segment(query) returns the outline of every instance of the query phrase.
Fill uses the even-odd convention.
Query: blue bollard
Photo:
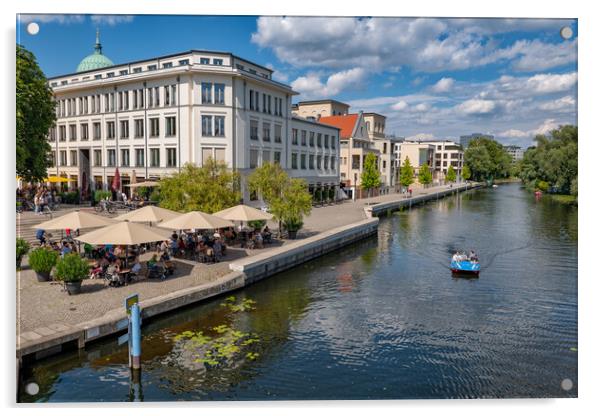
[[[141,343],[141,330],[140,307],[136,302],[131,308],[131,330],[132,328],[131,337],[131,343],[132,347],[131,352],[131,358],[130,362],[133,369],[140,369]]]

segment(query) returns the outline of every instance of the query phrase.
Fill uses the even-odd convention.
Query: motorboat
[[[453,274],[469,274],[478,276],[480,272],[481,267],[477,257],[472,251],[470,258],[464,254],[459,254],[457,253],[452,256],[450,263],[450,269]]]

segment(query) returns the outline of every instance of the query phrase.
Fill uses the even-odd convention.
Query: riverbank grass
[[[552,194],[554,195],[550,195],[551,199],[562,204],[569,205],[577,205],[577,197],[573,195],[568,195]]]

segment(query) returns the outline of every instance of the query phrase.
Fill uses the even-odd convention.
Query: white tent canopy
[[[75,239],[83,242],[95,245],[107,244],[120,245],[131,245],[148,243],[162,241],[168,239],[168,234],[166,231],[140,224],[123,221],[105,227],[77,237]]]

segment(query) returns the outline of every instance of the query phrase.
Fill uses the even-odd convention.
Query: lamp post
[[[354,182],[353,197],[354,202],[356,200],[357,184],[356,186],[357,180],[357,172],[355,172],[354,175]]]

